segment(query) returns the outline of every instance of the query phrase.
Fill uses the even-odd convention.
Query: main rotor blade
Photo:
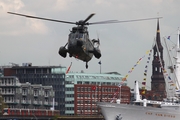
[[[118,20],[105,20],[107,21],[102,21],[90,23],[87,23],[87,25],[96,24],[105,24],[118,22]]]
[[[11,12],[7,12],[7,13],[17,15],[26,17],[31,18],[40,19],[49,21],[58,22],[72,24],[77,24],[74,22],[62,21],[58,20],[45,18],[32,16],[23,14],[15,13]]]
[[[99,22],[89,23],[89,25],[98,24],[102,24],[115,23],[129,22],[131,22],[142,21],[156,19],[160,19],[164,17],[156,17],[154,18],[150,18],[140,19],[128,20],[122,21],[116,20],[112,21],[114,20],[110,21],[105,22],[107,21],[103,21],[101,22],[102,21]]]
[[[95,15],[95,13],[93,13],[89,15],[83,22],[84,23],[86,23],[91,17]]]

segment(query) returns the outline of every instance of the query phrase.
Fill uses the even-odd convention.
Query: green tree
[[[1,94],[0,95],[0,115],[4,114],[2,112],[4,108],[7,108],[7,105],[3,102],[3,98]]]

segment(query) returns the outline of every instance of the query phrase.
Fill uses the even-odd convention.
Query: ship
[[[135,86],[134,93],[135,101],[133,101],[133,104],[120,104],[120,99],[117,100],[117,103],[103,102],[97,102],[97,105],[101,108],[101,112],[106,120],[154,120],[152,119],[161,120],[179,120],[180,116],[180,104],[178,103],[172,103],[164,101],[156,101],[143,99],[143,100],[140,98],[138,82],[136,80],[135,82]]]
[[[106,120],[154,120],[152,119],[159,120],[179,120],[180,116],[180,112],[179,108],[174,108],[168,109],[164,108],[146,107],[139,106],[135,105],[124,104],[108,103],[101,103],[101,105],[98,105],[101,107],[101,111],[105,119]]]
[[[97,105],[101,108],[101,112],[105,119],[106,120],[154,120],[152,119],[159,120],[179,120],[180,116],[180,111],[179,94],[175,94],[177,95],[169,98],[168,99],[169,96],[166,97],[168,98],[164,98],[164,101],[158,101],[143,99],[141,99],[139,92],[138,82],[136,81],[135,80],[134,96],[135,101],[134,101],[130,104],[122,104],[120,103],[120,99],[117,100],[116,103],[106,102],[97,102]],[[178,92],[179,90],[179,83],[178,79],[180,75],[179,71],[180,67],[180,61],[179,63],[180,57],[180,40],[179,29],[178,31],[178,41],[176,47],[176,63],[175,67],[177,68],[176,71],[176,81]],[[171,100],[172,98],[172,102],[167,100]]]

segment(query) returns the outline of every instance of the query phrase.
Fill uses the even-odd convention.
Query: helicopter
[[[158,19],[163,17],[150,18],[144,19],[128,20],[124,21],[114,20],[110,20],[95,22],[91,23],[87,22],[96,14],[94,13],[90,14],[85,20],[81,20],[77,22],[73,22],[58,20],[45,18],[33,16],[22,14],[11,12],[7,12],[7,13],[21,16],[38,19],[50,21],[57,22],[65,23],[69,24],[73,24],[77,25],[76,27],[72,27],[72,29],[69,34],[67,43],[63,46],[60,47],[58,52],[61,57],[66,58],[67,54],[68,53],[69,53],[69,57],[73,57],[82,61],[86,62],[86,70],[88,67],[88,63],[92,58],[94,55],[98,60],[101,56],[101,52],[99,48],[100,44],[100,42],[99,38],[97,39],[92,39],[92,40],[89,38],[88,25],[99,24],[117,23],[126,22],[141,21],[143,20]]]

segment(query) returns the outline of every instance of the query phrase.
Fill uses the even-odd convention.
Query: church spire
[[[155,94],[161,95],[162,96],[158,99],[162,99],[165,95],[165,82],[163,74],[163,69],[161,68],[164,68],[163,52],[163,47],[161,43],[160,34],[159,19],[157,21],[157,26],[156,39],[155,41],[156,43],[153,48],[153,54],[152,69],[152,73],[151,80],[152,78],[151,85],[151,90],[155,92]],[[162,65],[161,63],[162,61]]]
[[[157,44],[161,46],[158,47],[162,47],[160,39],[160,31],[159,22],[159,18],[157,22],[157,27],[156,40]]]

